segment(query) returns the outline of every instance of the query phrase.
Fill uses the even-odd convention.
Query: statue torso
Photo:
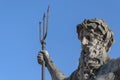
[[[120,80],[120,58],[117,59],[113,59],[111,60],[107,63],[102,66],[98,69],[93,77],[86,80]],[[69,79],[67,80],[85,80],[80,78],[83,76],[79,75],[81,72],[80,70],[77,70],[74,72],[73,73]]]

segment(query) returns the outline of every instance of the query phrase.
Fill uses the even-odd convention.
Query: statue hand
[[[38,63],[40,64],[44,63],[42,62],[45,61],[45,63],[47,63],[50,58],[49,53],[48,55],[48,51],[44,50],[42,50],[38,53],[37,60],[38,58]],[[45,65],[46,65],[46,64],[45,64]]]

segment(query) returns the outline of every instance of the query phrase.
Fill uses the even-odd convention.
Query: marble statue
[[[108,52],[110,48],[114,41],[113,37],[113,33],[109,28],[105,21],[101,19],[97,19],[96,18],[92,19],[85,20],[80,24],[77,25],[77,27],[78,38],[81,42],[81,45],[82,49],[81,54],[79,60],[79,64],[76,70],[72,72],[70,76],[65,76],[55,65],[51,59],[49,53],[45,50],[40,51],[37,57],[39,65],[40,63],[41,65],[43,60],[45,61],[45,65],[48,69],[51,75],[52,80],[120,80],[120,58],[114,59],[110,59]]]

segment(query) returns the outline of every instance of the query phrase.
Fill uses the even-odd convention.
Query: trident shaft
[[[45,13],[44,12],[43,19],[43,25],[42,22],[39,22],[39,26],[40,34],[40,42],[42,46],[42,50],[45,50],[46,41],[45,40],[47,36],[48,30],[48,25],[49,11],[50,7],[48,5],[47,13],[47,17]],[[42,66],[42,80],[45,80],[45,61],[43,59]]]

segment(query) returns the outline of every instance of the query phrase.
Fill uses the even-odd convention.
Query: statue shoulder
[[[114,67],[115,69],[114,70],[115,80],[120,80],[120,58],[117,58],[114,63]]]
[[[118,59],[112,59],[107,63],[102,66],[101,67],[97,72],[97,74],[96,74],[98,78],[105,77],[105,75],[108,77],[115,79],[113,80],[118,80],[118,77],[120,80],[120,58],[116,58]],[[105,80],[106,80],[106,79],[105,78]],[[108,78],[108,80],[109,80],[109,79]]]
[[[114,72],[120,69],[120,58],[116,58],[118,59],[112,59],[108,62],[102,66],[101,67],[98,72],[101,74],[105,73]]]

